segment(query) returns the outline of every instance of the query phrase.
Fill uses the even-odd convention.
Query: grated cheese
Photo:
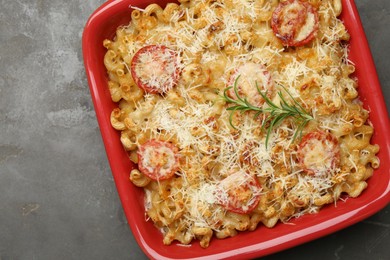
[[[338,197],[333,194],[337,183],[345,183],[350,172],[359,170],[359,160],[354,157],[355,152],[348,150],[342,139],[355,129],[353,117],[349,114],[356,111],[355,105],[362,106],[355,100],[356,82],[350,79],[342,70],[352,65],[348,58],[348,46],[339,42],[349,37],[342,22],[337,19],[329,1],[320,1],[319,6],[319,15],[323,22],[319,24],[318,36],[310,44],[295,48],[284,47],[273,33],[269,19],[261,22],[259,17],[268,17],[277,6],[273,1],[248,1],[244,0],[218,1],[194,0],[180,6],[169,21],[157,23],[155,27],[137,32],[130,25],[121,29],[131,35],[138,35],[141,40],[126,42],[124,52],[130,58],[144,45],[163,45],[179,54],[176,61],[161,65],[161,60],[169,60],[171,54],[167,51],[157,58],[151,53],[140,56],[140,63],[148,65],[136,68],[144,83],[154,86],[167,86],[163,95],[146,94],[133,104],[119,105],[132,111],[122,117],[132,118],[137,128],[123,130],[139,148],[148,138],[171,142],[178,148],[181,162],[176,174],[180,181],[180,185],[172,186],[166,196],[158,203],[180,202],[180,218],[169,224],[166,219],[161,229],[167,237],[173,229],[186,226],[185,236],[192,238],[203,236],[192,233],[193,228],[209,228],[215,232],[227,230],[232,221],[227,219],[228,211],[219,204],[227,203],[229,190],[237,188],[251,177],[261,181],[262,188],[253,194],[263,196],[264,200],[253,215],[259,214],[264,222],[276,218],[284,222],[291,218],[318,212],[321,207],[316,201],[330,194],[335,201]],[[221,96],[225,88],[232,85],[231,77],[241,75],[240,90],[250,103],[266,107],[261,103],[254,87],[256,81],[277,106],[281,104],[280,96],[275,94],[280,90],[289,102],[296,101],[312,115],[315,120],[306,126],[304,133],[320,130],[329,132],[341,141],[340,148],[343,158],[343,166],[334,167],[330,160],[332,144],[315,143],[305,150],[304,164],[319,169],[315,175],[306,174],[298,159],[297,147],[300,139],[292,138],[298,127],[292,118],[285,119],[270,132],[268,146],[265,145],[266,133],[262,127],[267,128],[266,114],[255,117],[252,112],[238,113],[231,116]],[[316,27],[314,14],[309,13],[304,26],[296,37],[297,42],[305,39]],[[152,192],[161,192],[150,186],[145,187],[145,208],[147,212],[153,212]],[[193,65],[199,65],[199,74],[183,73]],[[177,83],[170,75],[177,70],[182,72],[182,77]],[[110,79],[119,83],[124,79],[110,73]],[[121,63],[129,72],[132,68],[125,58]],[[144,159],[153,163],[151,150]],[[166,151],[154,151],[171,155],[167,160],[173,162],[173,155]],[[357,153],[369,153],[370,149],[363,149]],[[345,92],[351,92],[351,99],[345,97]],[[153,171],[153,164],[149,163],[148,170]],[[237,129],[233,128],[228,119],[233,121]],[[142,13],[146,10],[131,6]],[[260,44],[257,39],[267,39]],[[158,183],[159,190],[165,184]],[[265,213],[272,208],[274,213]],[[173,237],[183,244],[188,243]],[[292,5],[292,9],[299,7]]]

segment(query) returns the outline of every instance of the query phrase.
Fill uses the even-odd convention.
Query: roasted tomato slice
[[[177,53],[173,50],[161,45],[149,45],[142,48],[136,52],[131,62],[131,74],[137,86],[144,90],[145,92],[153,94],[161,94],[165,93],[174,87],[178,81],[180,73]]]
[[[230,77],[229,81],[229,85],[232,86],[236,83],[237,94],[242,98],[246,98],[249,103],[256,106],[260,106],[264,104],[265,101],[261,95],[259,94],[258,89],[264,93],[270,98],[273,95],[274,89],[270,72],[266,69],[263,65],[252,62],[248,62],[238,67]],[[227,94],[233,99],[237,99],[237,96],[235,92],[234,88],[230,88]]]
[[[250,212],[254,210],[260,201],[260,197],[261,187],[259,183],[256,178],[242,171],[239,171],[231,175],[221,181],[216,190],[216,194],[215,195],[217,203],[221,205],[228,210],[236,213],[245,214]]]
[[[147,176],[154,180],[162,180],[170,178],[174,175],[177,170],[179,166],[179,159],[178,148],[172,144],[167,142],[152,139],[139,147],[138,154],[138,166],[139,170]]]
[[[298,162],[306,173],[310,175],[320,176],[324,174],[328,173],[335,169],[339,165],[340,155],[340,151],[337,139],[330,133],[326,133],[322,131],[315,131],[307,134],[303,137],[301,142],[299,145],[297,153]]]
[[[288,0],[279,3],[279,4],[273,13],[271,23],[272,28],[275,34],[282,42],[286,46],[301,46],[310,42],[315,36],[318,29],[318,13],[315,7],[312,6],[309,2],[298,0]]]

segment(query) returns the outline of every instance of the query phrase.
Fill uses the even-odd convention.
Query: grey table
[[[0,259],[142,259],[146,258],[136,243],[127,225],[112,178],[94,112],[84,71],[80,40],[85,23],[90,14],[105,1],[101,0],[75,0],[71,1],[53,0],[0,0],[0,19],[0,211]],[[266,257],[266,259],[314,259],[358,259],[390,259],[390,205],[369,219],[321,239]],[[390,0],[356,0],[376,64],[388,108],[390,104],[390,50]]]

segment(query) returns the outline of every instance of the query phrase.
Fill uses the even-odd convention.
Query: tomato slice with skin
[[[221,181],[216,190],[215,196],[217,203],[224,207],[226,209],[233,212],[241,214],[246,214],[252,212],[257,206],[260,200],[261,186],[256,178],[242,171],[239,171],[227,177]]]
[[[149,45],[140,49],[135,53],[131,62],[131,74],[135,83],[136,83],[138,87],[151,94],[163,94],[167,92],[175,86],[179,80],[180,72],[177,52],[163,45]]]
[[[298,161],[300,165],[303,169],[308,175],[319,176],[326,174],[334,170],[338,167],[340,159],[340,151],[337,138],[330,133],[323,132],[318,130],[319,131],[314,131],[307,134],[302,138],[301,142],[298,147],[297,154]]]
[[[153,139],[148,141],[139,147],[138,154],[138,167],[141,172],[147,176],[154,180],[163,180],[171,178],[179,168],[179,155],[177,147],[171,143],[163,141]]]
[[[268,98],[271,98],[274,92],[274,88],[273,83],[270,72],[266,69],[263,65],[252,62],[248,62],[238,67],[230,77],[229,81],[229,85],[233,87],[235,83],[236,84],[238,95],[243,98],[246,98],[249,103],[259,107],[263,105],[265,101],[258,91],[258,89],[265,93]],[[233,99],[237,99],[237,96],[235,92],[234,88],[230,88],[227,94]]]
[[[298,0],[288,0],[280,3],[276,8],[273,13],[271,21],[271,25],[275,35],[281,40],[284,46],[301,46],[311,42],[314,38],[318,29],[318,13],[315,7],[312,6],[309,2]]]

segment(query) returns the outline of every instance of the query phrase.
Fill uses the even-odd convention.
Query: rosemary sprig
[[[235,104],[227,108],[231,113],[229,119],[229,123],[234,129],[238,130],[233,123],[233,116],[234,112],[239,111],[243,112],[248,111],[255,111],[254,119],[263,113],[266,117],[262,124],[262,129],[266,130],[266,138],[265,145],[268,146],[269,139],[273,129],[282,123],[286,118],[293,118],[297,126],[297,128],[293,136],[293,141],[297,138],[298,134],[301,136],[302,131],[309,121],[314,119],[292,96],[283,86],[283,88],[292,100],[292,103],[287,102],[286,98],[280,90],[277,94],[280,98],[280,104],[276,104],[267,96],[267,92],[262,92],[256,83],[257,90],[268,106],[259,107],[249,103],[246,97],[241,97],[238,92],[237,83],[240,76],[238,76],[235,81],[233,86],[230,86],[225,89],[223,93],[223,99],[228,103]],[[229,98],[228,92],[232,87],[237,99]],[[264,128],[268,125],[267,129]]]

